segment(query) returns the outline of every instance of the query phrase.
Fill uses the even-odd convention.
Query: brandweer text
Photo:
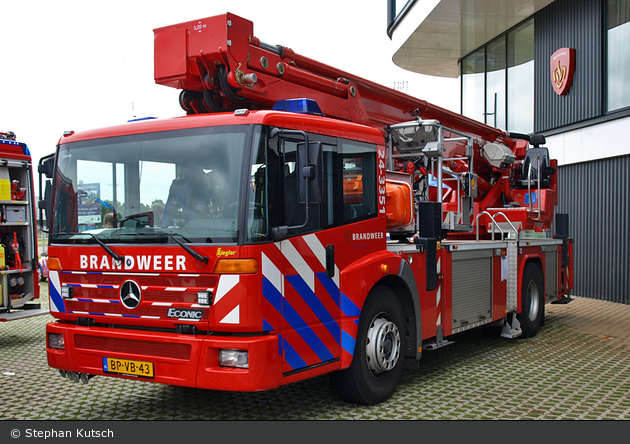
[[[122,262],[104,255],[100,257],[96,255],[80,255],[80,269],[107,270],[130,270],[136,268],[139,270],[147,270],[182,271],[186,270],[185,261],[186,257],[182,255],[172,256],[174,255],[148,255],[126,256]]]

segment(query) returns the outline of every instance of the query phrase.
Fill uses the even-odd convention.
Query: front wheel
[[[544,316],[544,306],[545,302],[544,295],[543,278],[539,267],[530,262],[526,264],[523,275],[521,293],[521,313],[517,317],[521,325],[523,337],[534,337],[542,324]]]
[[[391,397],[394,392],[402,374],[406,341],[404,316],[401,305],[393,291],[385,287],[377,287],[372,290],[365,303],[361,314],[353,359],[349,368],[335,372],[330,375],[332,385],[337,394],[345,401],[358,404],[371,405],[379,403]]]

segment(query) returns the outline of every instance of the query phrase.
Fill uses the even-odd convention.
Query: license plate
[[[103,370],[108,373],[114,373],[126,375],[131,375],[152,378],[154,377],[154,370],[152,362],[129,360],[105,357],[103,357]]]

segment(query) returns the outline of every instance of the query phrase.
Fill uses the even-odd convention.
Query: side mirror
[[[283,240],[287,238],[288,237],[289,227],[287,226],[280,226],[278,227],[273,227],[271,230],[271,238],[273,242],[278,242]]]
[[[40,211],[40,220],[42,223],[42,232],[48,232],[51,223],[52,209],[52,202],[53,198],[52,193],[52,182],[54,174],[55,156],[54,158],[54,153],[41,158],[38,166],[39,180],[39,192],[40,200],[43,196],[43,200],[38,201],[38,207]],[[43,218],[44,214],[46,221],[46,229],[44,229]],[[43,186],[45,190],[41,190]]]
[[[52,179],[54,172],[54,153],[44,157],[40,159],[40,163],[38,166],[38,173],[45,175],[47,179]]]

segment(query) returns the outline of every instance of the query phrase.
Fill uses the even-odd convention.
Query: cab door
[[[340,355],[341,331],[339,321],[339,288],[334,279],[334,245],[338,243],[334,226],[333,160],[335,156],[335,146],[331,144],[320,144],[322,154],[318,174],[322,176],[316,191],[311,187],[309,191],[310,197],[305,199],[304,189],[298,186],[297,181],[304,180],[300,174],[303,167],[297,153],[305,144],[286,140],[284,144],[283,170],[285,174],[283,182],[283,210],[284,222],[288,228],[288,237],[277,244],[281,254],[283,280],[282,297],[283,332],[282,336],[283,362],[283,373],[287,374],[336,360]]]

